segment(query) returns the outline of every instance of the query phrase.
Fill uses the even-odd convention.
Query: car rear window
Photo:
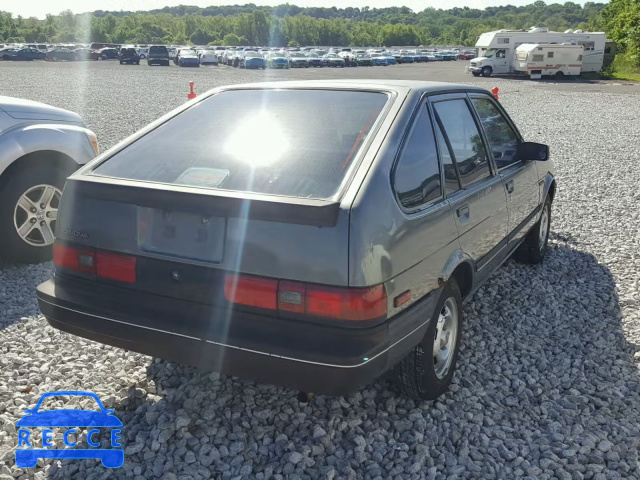
[[[166,47],[164,46],[151,46],[148,53],[153,54],[168,55],[168,51]]]
[[[319,90],[240,90],[221,92],[193,106],[152,131],[102,163],[94,170],[93,174],[135,180],[287,196],[320,199],[334,197],[388,99],[388,94],[373,91]]]

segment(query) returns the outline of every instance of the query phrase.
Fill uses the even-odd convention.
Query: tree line
[[[597,21],[603,25],[606,29],[608,38],[616,42],[619,54],[616,60],[616,64],[625,69],[631,68],[640,69],[640,1],[636,0],[612,0],[607,6],[597,17]]]
[[[15,17],[8,12],[0,12],[0,42],[44,42],[67,43],[89,42],[190,44],[295,46],[302,45],[402,46],[407,45],[474,45],[477,37],[483,32],[505,28],[514,29],[527,29],[535,25],[561,31],[570,28],[594,29],[604,24],[604,3],[587,2],[584,6],[576,3],[547,4],[540,0],[531,4],[518,7],[510,5],[483,9],[455,8],[446,10],[430,8],[416,13],[406,7],[376,8],[304,8],[287,4],[274,7],[257,6],[253,4],[226,6],[197,7],[184,5],[145,12],[112,12],[99,10],[91,13],[75,14],[68,10],[56,15],[47,15],[45,19]],[[638,0],[613,0],[612,3],[635,2]]]

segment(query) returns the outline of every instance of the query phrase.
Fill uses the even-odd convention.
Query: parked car
[[[267,66],[270,68],[282,69],[286,69],[290,68],[290,63],[289,59],[285,54],[277,52],[272,52],[274,53],[269,54],[267,58]]]
[[[389,64],[389,57],[383,55],[377,55],[372,57],[372,65],[375,66],[388,66]],[[394,58],[394,62],[395,64],[395,60]]]
[[[315,53],[311,52],[310,52],[306,54],[307,61],[309,66],[312,67],[323,67],[322,58]]]
[[[358,66],[356,56],[349,51],[343,51],[339,53],[338,52],[338,56],[343,59],[346,67],[354,67]]]
[[[371,57],[369,55],[365,54],[361,54],[356,57],[356,61],[358,66],[373,66],[373,62]]]
[[[178,66],[183,67],[200,67],[200,61],[195,51],[188,49],[184,49],[179,52],[178,59]]]
[[[219,61],[218,60],[218,51],[214,50],[202,50],[200,53],[200,65],[218,65]]]
[[[41,60],[45,58],[46,53],[39,50],[35,48],[23,48],[16,51],[13,60],[22,61]]]
[[[0,60],[13,60],[15,57],[18,50],[18,49],[11,47],[7,47],[0,49]]]
[[[140,59],[146,59],[148,55],[149,49],[147,48],[137,48],[138,55],[140,56]]]
[[[65,179],[80,166],[94,158],[98,151],[97,139],[94,133],[86,128],[82,118],[75,113],[40,103],[8,97],[0,97],[0,177],[0,256],[7,260],[19,262],[34,263],[51,259],[59,202]]]
[[[290,52],[288,55],[289,63],[291,68],[308,68],[309,64],[308,60],[305,54],[301,52]]]
[[[97,50],[91,51],[90,55],[90,59],[95,60],[107,60],[118,59],[118,49],[108,47]]]
[[[267,63],[264,57],[256,51],[246,51],[240,60],[239,66],[246,69],[266,69]]]
[[[524,263],[541,263],[545,257],[556,182],[546,145],[525,142],[504,109],[487,90],[464,85],[394,80],[342,81],[279,82],[230,86],[208,92],[126,140],[69,177],[63,193],[54,258],[55,276],[37,288],[39,306],[50,325],[69,333],[152,356],[311,392],[344,395],[366,385],[391,368],[396,388],[418,399],[434,399],[447,390],[455,370],[464,325],[462,305],[511,254]],[[194,124],[225,141],[214,151],[206,143],[193,141]],[[495,162],[496,152],[514,151]]]
[[[224,65],[231,66],[233,65],[233,61],[235,57],[236,53],[236,49],[227,49],[222,55],[223,60],[222,62]]]
[[[67,48],[57,47],[53,49],[46,52],[44,59],[48,61],[74,61],[78,59],[78,55],[77,51],[71,50]]]
[[[84,48],[70,49],[65,49],[74,52],[75,58],[75,60],[80,60],[78,61],[86,60],[90,60],[91,58],[91,50],[83,47]]]
[[[134,64],[139,65],[140,63],[141,57],[135,47],[125,47],[121,48],[118,54],[120,64]]]
[[[338,56],[337,54],[333,53],[328,53],[330,54],[326,54],[323,58],[323,64],[328,67],[345,67],[345,63],[344,59]]]
[[[457,58],[463,60],[470,60],[476,58],[476,53],[473,51],[466,51],[458,54]]]
[[[148,66],[155,65],[169,66],[170,59],[168,50],[166,46],[162,45],[154,45],[149,47],[149,51],[147,57],[147,62]]]

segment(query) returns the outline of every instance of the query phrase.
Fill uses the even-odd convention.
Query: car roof
[[[401,80],[365,79],[345,79],[341,80],[320,80],[298,81],[268,82],[260,83],[231,85],[223,88],[225,90],[244,89],[249,88],[270,89],[293,88],[330,88],[343,89],[347,88],[356,90],[360,88],[369,90],[373,89],[388,90],[395,91],[399,93],[406,93],[411,90],[415,90],[425,92],[431,92],[459,90],[487,93],[487,89],[468,85],[442,82]]]

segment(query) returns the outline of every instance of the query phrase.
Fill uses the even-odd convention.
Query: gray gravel
[[[347,398],[315,397],[310,404],[300,404],[291,390],[205,372],[79,339],[52,329],[39,316],[32,288],[51,274],[51,263],[37,266],[0,266],[0,478],[102,478],[111,477],[183,479],[215,478],[296,479],[337,478],[388,479],[524,478],[593,479],[640,478],[640,385],[638,365],[640,361],[640,127],[640,96],[634,93],[608,93],[607,86],[563,86],[481,78],[477,83],[502,89],[501,100],[528,140],[550,143],[558,175],[559,189],[553,209],[551,247],[544,266],[531,268],[508,261],[464,308],[467,321],[459,367],[450,392],[435,402],[418,403],[396,396],[382,380]],[[201,88],[232,81],[252,81],[262,78],[262,73],[204,69],[193,73],[172,67],[165,73],[143,67],[136,71],[109,64],[87,66],[85,78],[77,67],[62,65],[36,70],[33,65],[0,69],[0,94],[21,96],[81,111],[107,147],[183,101],[185,80],[195,75]],[[59,389],[94,390],[124,423],[125,467],[108,471],[96,461],[41,462],[38,468],[23,472],[14,465],[15,422],[42,392]],[[437,78],[434,66],[409,66],[371,75]],[[289,76],[310,77],[353,76],[366,69],[302,72]],[[83,97],[70,90],[75,75],[85,79]]]

